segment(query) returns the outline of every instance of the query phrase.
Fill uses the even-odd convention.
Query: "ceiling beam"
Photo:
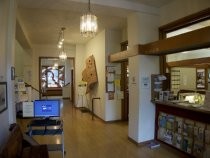
[[[138,55],[138,48],[139,46],[137,45],[135,46],[134,46],[131,48],[130,48],[127,50],[116,53],[110,54],[108,58],[109,62],[119,62],[127,60],[128,58],[134,56]]]
[[[143,45],[139,45],[139,54],[150,55],[162,55],[171,54],[184,51],[188,51],[193,50],[210,47],[210,26],[203,28],[189,32],[179,35],[154,42],[147,44]]]
[[[110,62],[115,62],[125,60],[132,56],[139,55],[155,55],[159,56],[169,54],[173,54],[178,52],[194,50],[204,48],[210,47],[210,26],[203,28],[189,32],[179,35],[154,42],[147,44],[142,45],[140,44],[133,47],[125,51],[120,52],[112,54],[108,57]]]

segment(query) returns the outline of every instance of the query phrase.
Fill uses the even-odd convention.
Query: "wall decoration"
[[[0,82],[0,113],[6,110],[7,108],[7,83],[5,82]]]
[[[206,85],[205,78],[205,69],[203,68],[200,68],[196,69],[196,88],[201,89],[205,89],[205,83]]]
[[[95,59],[93,55],[89,56],[86,60],[86,66],[82,73],[82,80],[86,82],[87,82],[87,92],[89,92],[91,88],[92,88],[94,84],[98,82],[97,72],[96,68]]]
[[[15,67],[12,66],[11,69],[11,80],[15,80]]]

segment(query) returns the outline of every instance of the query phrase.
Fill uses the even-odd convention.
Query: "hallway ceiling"
[[[57,44],[58,38],[58,34],[61,27],[66,27],[65,34],[65,39],[66,43],[72,44],[83,43],[87,42],[91,38],[84,38],[80,36],[79,28],[80,16],[87,11],[88,0],[17,0],[18,4],[18,19],[23,29],[30,44]],[[175,0],[91,0],[91,10],[98,18],[99,32],[106,28],[119,29],[126,28],[126,17],[131,13],[135,11],[146,12],[153,14],[158,14],[158,8],[165,5]]]

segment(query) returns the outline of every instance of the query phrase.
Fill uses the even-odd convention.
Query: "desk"
[[[64,138],[63,125],[63,121],[61,120],[42,119],[41,119],[35,119],[31,121],[28,126],[28,134],[29,136],[40,135],[60,135],[61,137],[61,144],[47,144],[48,150],[49,151],[62,151],[62,157],[64,158],[65,153],[64,148]]]

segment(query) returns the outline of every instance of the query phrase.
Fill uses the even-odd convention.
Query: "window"
[[[64,71],[65,67],[63,66],[54,67],[50,66],[42,66],[42,82],[41,84],[42,88],[56,88],[63,87],[65,82],[65,76]]]

